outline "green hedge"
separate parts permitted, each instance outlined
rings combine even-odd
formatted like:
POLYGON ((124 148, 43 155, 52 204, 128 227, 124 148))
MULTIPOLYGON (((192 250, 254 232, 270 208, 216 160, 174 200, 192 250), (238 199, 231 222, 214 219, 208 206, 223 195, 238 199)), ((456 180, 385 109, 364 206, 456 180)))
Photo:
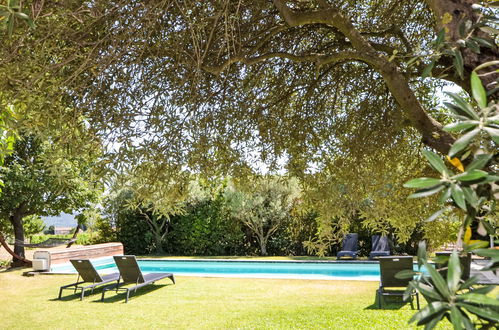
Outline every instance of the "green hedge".
POLYGON ((169 231, 166 237, 164 247, 167 252, 171 254, 182 255, 245 255, 249 253, 250 249, 250 244, 245 241, 245 235, 239 223, 231 220, 223 209, 223 201, 219 198, 214 200, 207 200, 189 206, 185 215, 172 217, 170 224, 169 231))

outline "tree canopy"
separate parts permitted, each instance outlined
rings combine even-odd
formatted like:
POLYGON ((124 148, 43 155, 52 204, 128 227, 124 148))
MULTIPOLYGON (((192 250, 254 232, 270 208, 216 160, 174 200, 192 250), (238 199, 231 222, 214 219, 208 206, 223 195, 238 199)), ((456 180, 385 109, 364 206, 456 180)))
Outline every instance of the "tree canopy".
POLYGON ((282 178, 268 177, 256 178, 253 182, 246 183, 238 189, 233 185, 229 185, 228 189, 225 191, 224 196, 227 201, 227 207, 232 217, 243 224, 255 235, 260 247, 260 251, 262 255, 267 255, 267 245, 270 238, 283 224, 287 220, 291 218, 292 210, 296 205, 300 196, 300 190, 297 181, 292 179, 286 180, 282 178))
MULTIPOLYGON (((0 83, 2 103, 12 102, 21 114, 22 124, 42 132, 66 125, 64 141, 79 141, 78 124, 83 118, 92 133, 107 144, 113 169, 125 169, 154 181, 161 172, 167 182, 170 176, 187 170, 211 175, 220 174, 244 175, 263 164, 271 169, 284 168, 291 174, 306 179, 313 189, 322 186, 325 193, 351 181, 348 194, 358 199, 347 212, 357 212, 360 201, 376 199, 381 183, 372 173, 396 187, 401 180, 399 174, 405 171, 424 171, 418 149, 424 145, 446 154, 455 139, 452 134, 442 130, 444 123, 434 92, 448 82, 453 82, 468 92, 470 72, 480 63, 498 59, 495 3, 472 0, 361 0, 343 0, 205 1, 201 2, 164 0, 144 3, 127 0, 103 1, 74 1, 62 5, 34 0, 23 3, 37 27, 29 30, 21 18, 17 19, 11 38, 2 39, 0 73, 7 78, 0 83)), ((494 98, 496 73, 481 78, 494 98)), ((394 219, 385 204, 385 213, 378 211, 375 220, 388 219, 403 224, 402 218, 394 219)), ((348 204, 345 195, 337 193, 323 202, 348 204)), ((395 188, 387 194, 403 195, 395 188)))
POLYGON ((38 120, 34 105, 41 106, 37 96, 41 89, 55 96, 50 107, 57 110, 57 100, 70 101, 79 106, 74 111, 84 114, 98 132, 119 145, 122 152, 138 149, 155 161, 184 163, 194 168, 246 161, 248 150, 256 152, 266 162, 285 156, 290 166, 302 169, 310 158, 358 149, 358 142, 367 140, 360 132, 370 131, 376 148, 382 144, 398 142, 413 126, 425 144, 443 152, 447 151, 454 138, 441 129, 432 99, 427 96, 440 80, 452 81, 467 89, 469 73, 478 64, 498 56, 495 38, 479 28, 489 10, 475 11, 470 6, 478 1, 429 0, 425 1, 245 1, 181 2, 165 0, 147 4, 123 1, 84 1, 58 6, 33 0, 32 13, 38 26, 31 33, 15 35, 5 42, 2 64, 7 78, 2 89, 15 90, 20 97, 21 89, 38 93, 18 100, 29 103, 32 120, 38 120), (447 47, 455 53, 436 52, 432 41, 442 29, 447 47), (480 39, 479 54, 460 47, 461 41, 472 37, 480 39), (431 63, 433 79, 422 79, 425 63, 431 63), (461 62, 449 69, 456 52, 460 52, 461 62), (346 144, 339 140, 342 135, 356 140, 346 144), (417 62, 408 63, 415 57, 421 57, 417 62))
POLYGON ((57 153, 49 143, 34 136, 30 135, 20 137, 15 143, 13 153, 5 158, 4 166, 0 170, 0 175, 5 185, 0 196, 0 220, 2 227, 11 226, 15 239, 14 252, 19 256, 24 257, 24 233, 23 218, 30 216, 56 216, 63 212, 70 213, 83 210, 98 200, 100 190, 97 184, 91 180, 91 172, 92 160, 86 158, 72 159, 68 158, 64 159, 60 158, 54 159, 57 153))

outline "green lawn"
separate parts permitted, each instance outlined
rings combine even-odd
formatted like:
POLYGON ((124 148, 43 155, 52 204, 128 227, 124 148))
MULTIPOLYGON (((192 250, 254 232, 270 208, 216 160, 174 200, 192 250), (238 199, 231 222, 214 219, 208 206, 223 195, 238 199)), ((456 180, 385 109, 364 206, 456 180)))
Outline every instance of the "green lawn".
POLYGON ((12 329, 121 328, 228 329, 318 329, 322 328, 345 329, 411 329, 406 322, 414 313, 409 304, 405 305, 396 302, 388 305, 389 309, 379 310, 374 307, 374 297, 378 282, 252 279, 178 277, 176 286, 166 279, 148 288, 143 288, 125 305, 122 294, 107 293, 105 302, 100 302, 100 294, 91 295, 81 302, 69 290, 61 301, 56 300, 59 286, 75 281, 77 276, 41 275, 33 277, 23 277, 20 270, 0 272, 0 317, 2 329, 12 329))

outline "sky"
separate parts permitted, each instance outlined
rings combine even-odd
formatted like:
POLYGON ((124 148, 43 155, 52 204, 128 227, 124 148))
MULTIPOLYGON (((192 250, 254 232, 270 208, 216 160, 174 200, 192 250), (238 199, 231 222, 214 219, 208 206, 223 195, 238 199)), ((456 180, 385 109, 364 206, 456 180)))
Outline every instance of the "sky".
POLYGON ((44 222, 47 228, 52 225, 55 227, 76 227, 77 223, 77 222, 73 215, 64 213, 62 213, 62 214, 58 216, 46 217, 41 217, 44 222))

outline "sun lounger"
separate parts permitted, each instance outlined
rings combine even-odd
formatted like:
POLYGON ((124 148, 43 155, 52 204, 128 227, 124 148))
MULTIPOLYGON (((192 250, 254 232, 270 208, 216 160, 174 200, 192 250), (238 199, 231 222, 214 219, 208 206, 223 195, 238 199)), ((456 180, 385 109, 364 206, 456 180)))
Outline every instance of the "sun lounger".
MULTIPOLYGON (((384 296, 403 296, 406 288, 411 280, 410 278, 399 279, 394 276, 402 270, 413 270, 413 256, 390 256, 388 257, 379 257, 380 267, 380 286, 377 291, 378 305, 380 309, 382 305, 381 302, 384 296)), ((419 295, 414 289, 411 293, 411 306, 413 301, 413 297, 416 296, 417 306, 418 310, 420 308, 419 303, 419 295)))
POLYGON ((113 290, 117 292, 122 291, 126 292, 126 301, 128 303, 130 292, 136 292, 138 288, 151 284, 154 284, 155 282, 164 278, 170 278, 174 284, 175 282, 174 277, 172 273, 153 273, 143 274, 134 255, 126 255, 122 256, 113 256, 120 273, 120 281, 115 285, 109 286, 103 289, 101 300, 102 302, 104 300, 105 292, 108 291, 113 290), (133 286, 124 288, 123 285, 134 284, 133 286))
POLYGON ((390 256, 391 254, 390 242, 387 236, 376 235, 372 235, 372 250, 370 253, 369 259, 372 259, 376 257, 385 256, 390 256))
POLYGON ((342 245, 342 249, 341 251, 337 253, 337 259, 339 259, 343 257, 351 257, 352 259, 356 259, 358 252, 358 234, 356 233, 350 233, 346 235, 345 234, 342 245))
POLYGON ((106 275, 100 275, 96 270, 92 264, 88 259, 75 259, 70 261, 78 273, 78 278, 76 283, 71 284, 60 287, 58 299, 61 299, 62 291, 66 289, 70 290, 74 290, 75 294, 77 290, 81 290, 80 300, 82 300, 87 289, 91 289, 91 293, 93 293, 94 288, 98 286, 113 282, 119 280, 119 274, 117 273, 106 275), (88 282, 90 284, 83 285, 88 282), (81 277, 82 281, 79 281, 81 277))

